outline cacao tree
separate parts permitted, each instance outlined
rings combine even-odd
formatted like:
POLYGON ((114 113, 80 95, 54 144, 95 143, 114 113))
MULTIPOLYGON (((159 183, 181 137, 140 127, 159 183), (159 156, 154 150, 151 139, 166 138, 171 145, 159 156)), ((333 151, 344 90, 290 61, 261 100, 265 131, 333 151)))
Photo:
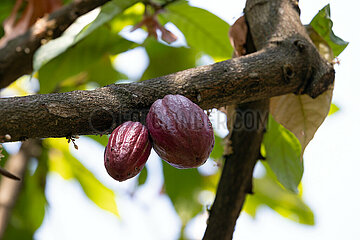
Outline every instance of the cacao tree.
MULTIPOLYGON (((349 44, 333 33, 329 4, 321 9, 309 24, 300 22, 300 8, 297 0, 247 0, 242 14, 231 26, 213 13, 183 0, 40 0, 18 1, 3 0, 1 4, 0 59, 0 147, 1 170, 0 195, 0 239, 32 239, 52 207, 48 204, 49 178, 54 175, 76 182, 87 198, 118 221, 123 217, 124 211, 117 198, 141 199, 144 189, 150 189, 169 200, 181 220, 178 239, 188 239, 184 229, 198 216, 206 216, 206 229, 202 239, 231 239, 240 213, 244 212, 254 217, 262 206, 266 206, 288 219, 306 225, 314 225, 314 215, 310 207, 303 201, 301 182, 304 170, 304 151, 326 116, 337 111, 337 106, 331 103, 334 86, 336 58, 349 44), (116 168, 114 154, 107 144, 111 132, 110 142, 120 134, 122 123, 139 122, 145 125, 158 113, 148 112, 152 104, 168 94, 185 96, 200 107, 196 109, 202 117, 204 109, 213 121, 215 142, 211 135, 203 139, 194 135, 192 145, 164 135, 161 149, 169 142, 174 146, 188 146, 188 152, 183 151, 183 158, 201 155, 201 162, 193 165, 172 160, 176 147, 163 154, 159 149, 159 142, 154 141, 156 152, 173 165, 197 167, 203 163, 212 148, 210 158, 203 168, 177 169, 162 160, 153 152, 148 163, 144 166, 150 150, 149 140, 141 137, 147 130, 141 124, 131 123, 135 131, 131 132, 146 150, 146 159, 138 149, 131 153, 139 157, 140 163, 133 163, 130 176, 127 169, 116 168), (148 59, 148 65, 141 69, 142 59, 128 60, 130 54, 137 51, 142 53, 135 56, 148 59), (227 133, 221 130, 219 118, 226 116, 227 133), (131 61, 137 76, 130 76, 125 66, 129 66, 131 61), (253 176, 255 164, 264 171, 261 176, 253 176), (161 183, 157 189, 153 184, 154 172, 161 183), (125 180, 139 172, 138 176, 126 182, 118 182, 113 179, 125 180), (205 155, 200 154, 204 142, 205 155), (100 150, 93 156, 94 149, 100 150)), ((179 107, 171 114, 181 113, 185 110, 179 107)), ((151 207, 150 199, 146 204, 151 207)))

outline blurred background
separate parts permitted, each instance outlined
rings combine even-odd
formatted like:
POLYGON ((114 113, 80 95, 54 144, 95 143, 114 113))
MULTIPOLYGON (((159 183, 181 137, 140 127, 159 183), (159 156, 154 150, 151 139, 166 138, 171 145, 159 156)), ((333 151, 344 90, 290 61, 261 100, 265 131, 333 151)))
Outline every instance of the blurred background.
MULTIPOLYGON (((28 190, 30 194, 24 197, 23 206, 17 205, 9 225, 8 239, 15 239, 12 234, 17 228, 19 235, 28 221, 40 223, 27 232, 35 231, 34 239, 44 240, 53 239, 179 239, 201 239, 206 228, 207 208, 213 201, 220 172, 217 163, 221 161, 222 148, 221 139, 227 135, 226 115, 214 109, 210 115, 217 137, 217 144, 211 157, 205 165, 196 170, 184 170, 180 173, 162 162, 153 150, 142 174, 125 182, 116 182, 107 173, 103 165, 104 144, 107 137, 81 137, 75 140, 78 150, 64 139, 49 139, 43 143, 48 152, 47 156, 45 197, 47 205, 43 198, 30 199, 40 191, 34 188, 28 190)), ((233 239, 340 239, 359 239, 360 233, 358 226, 360 194, 357 186, 360 182, 358 144, 360 116, 359 105, 360 101, 357 60, 360 36, 357 30, 359 1, 304 1, 299 2, 303 24, 308 24, 321 8, 330 3, 334 33, 350 43, 339 57, 340 64, 335 65, 336 75, 333 103, 340 109, 325 120, 306 149, 304 156, 304 172, 299 195, 280 191, 271 193, 265 202, 249 200, 237 222, 233 239)), ((128 19, 141 19, 141 7, 131 9, 135 18, 124 19, 118 18, 111 23, 113 31, 120 30, 120 36, 138 45, 120 53, 110 55, 99 64, 111 64, 118 73, 110 76, 119 83, 130 82, 151 78, 197 65, 208 64, 227 56, 215 57, 187 46, 187 39, 174 24, 168 23, 164 26, 177 36, 178 40, 169 45, 164 42, 145 40, 147 33, 141 29, 131 32, 133 23, 128 19), (160 60, 180 55, 165 67, 160 60)), ((111 83, 89 81, 73 86, 75 74, 54 71, 50 61, 36 76, 22 78, 0 93, 1 97, 29 94, 50 90, 51 86, 42 86, 42 79, 54 74, 66 80, 61 83, 61 91, 77 89, 92 89, 111 83)), ((192 0, 189 5, 205 9, 232 25, 242 14, 246 1, 225 0, 192 0)), ((69 36, 76 34, 85 26, 96 18, 99 13, 98 9, 80 18, 68 32, 69 36)), ((42 160, 30 159, 27 179, 36 176, 42 160)), ((8 154, 15 154, 19 149, 20 143, 9 143, 3 145, 8 154)), ((258 163, 255 170, 255 177, 261 179, 266 171, 262 164, 258 163)), ((69 66, 57 65, 62 72, 69 66)))

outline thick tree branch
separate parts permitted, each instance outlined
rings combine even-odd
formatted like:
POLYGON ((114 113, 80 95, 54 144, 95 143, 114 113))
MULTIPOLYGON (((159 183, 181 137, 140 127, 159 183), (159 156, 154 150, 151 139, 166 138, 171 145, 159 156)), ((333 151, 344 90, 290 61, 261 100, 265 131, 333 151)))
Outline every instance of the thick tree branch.
POLYGON ((219 183, 215 200, 211 208, 206 231, 203 239, 210 240, 215 240, 220 239, 225 240, 232 239, 232 237, 236 222, 245 200, 246 195, 252 192, 252 175, 254 167, 260 155, 260 148, 267 121, 268 111, 268 99, 239 105, 236 109, 236 117, 233 131, 230 139, 233 153, 225 157, 225 163, 219 183), (252 126, 248 129, 246 126, 252 126))
MULTIPOLYGON (((225 163, 221 178, 218 186, 217 193, 214 203, 210 211, 207 228, 203 239, 231 239, 234 231, 236 221, 241 210, 247 194, 252 192, 252 177, 253 169, 260 155, 260 150, 265 124, 258 124, 256 129, 250 131, 244 128, 239 131, 233 131, 230 138, 233 151, 232 155, 226 156, 225 163)), ((309 62, 318 63, 316 67, 309 63, 309 72, 313 81, 308 82, 304 82, 303 89, 308 89, 316 85, 321 88, 324 86, 328 87, 329 82, 322 82, 322 78, 328 74, 323 70, 328 66, 325 60, 321 58, 306 33, 299 19, 299 9, 295 0, 248 0, 246 5, 245 14, 248 23, 252 38, 250 42, 254 43, 256 49, 262 49, 272 43, 282 45, 284 39, 299 38, 292 43, 298 47, 301 53, 304 49, 304 42, 310 50, 314 53, 309 56, 309 62), (320 79, 320 83, 314 79, 320 79)), ((264 116, 259 119, 267 119, 268 109, 268 100, 264 100, 245 104, 240 104, 236 109, 237 117, 235 121, 234 128, 238 125, 244 126, 249 119, 244 119, 244 111, 252 113, 252 116, 264 116)), ((296 72, 293 71, 293 63, 288 63, 283 66, 284 80, 290 80, 296 72)), ((314 95, 318 95, 321 91, 313 91, 314 95)))
MULTIPOLYGON (((138 114, 141 121, 145 119, 146 112, 153 102, 167 94, 181 94, 188 97, 205 109, 222 106, 232 103, 243 103, 299 91, 305 82, 311 80, 313 75, 309 72, 309 58, 310 52, 306 51, 307 43, 303 43, 305 50, 300 50, 294 43, 298 38, 286 39, 280 44, 272 45, 264 50, 242 57, 210 65, 195 68, 138 83, 126 84, 116 84, 90 91, 76 91, 65 93, 60 93, 7 98, 0 99, 0 111, 2 118, 0 124, 0 140, 10 141, 4 137, 8 133, 11 137, 11 142, 30 138, 62 137, 74 135, 103 134, 109 133, 119 124, 125 120, 129 120, 138 114), (284 67, 291 65, 292 74, 284 75, 284 67)), ((333 82, 334 76, 333 68, 329 66, 321 77, 323 81, 333 82)), ((320 91, 316 87, 305 90, 310 94, 320 91)), ((310 63, 316 67, 319 63, 310 63)))
POLYGON ((75 0, 74 2, 61 8, 49 15, 37 21, 31 29, 25 33, 9 41, 6 46, 0 49, 0 89, 6 87, 22 75, 31 73, 33 64, 33 56, 35 52, 41 45, 47 41, 58 37, 80 16, 108 2, 110 0, 75 0))

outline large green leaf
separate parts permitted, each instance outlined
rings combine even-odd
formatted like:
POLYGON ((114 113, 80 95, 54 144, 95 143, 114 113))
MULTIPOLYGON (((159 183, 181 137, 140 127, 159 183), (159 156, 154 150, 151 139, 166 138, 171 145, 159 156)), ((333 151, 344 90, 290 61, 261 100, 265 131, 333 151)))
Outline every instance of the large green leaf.
POLYGON ((52 148, 50 151, 50 170, 58 173, 65 179, 76 179, 80 184, 84 192, 90 200, 94 202, 97 206, 114 214, 117 216, 119 216, 117 207, 115 199, 115 193, 104 185, 79 161, 70 153, 69 149, 69 145, 65 139, 47 139, 46 141, 52 148))
POLYGON ((297 192, 297 187, 301 180, 303 173, 303 163, 301 157, 301 145, 295 135, 275 121, 270 114, 268 124, 267 131, 264 136, 263 141, 265 148, 266 154, 266 158, 267 162, 276 175, 278 180, 284 187, 293 192, 297 192))
POLYGON ((329 4, 319 11, 317 15, 313 18, 310 24, 315 31, 324 39, 331 48, 333 52, 335 57, 337 56, 347 47, 348 43, 335 35, 332 30, 333 23, 330 17, 330 4, 329 4))
MULTIPOLYGON (((98 79, 100 83, 110 83, 105 73, 101 71, 105 69, 109 73, 109 77, 113 82, 116 75, 112 69, 112 66, 109 66, 109 60, 105 58, 110 54, 115 54, 126 51, 136 46, 133 42, 129 41, 110 31, 105 27, 101 27, 94 32, 85 39, 64 53, 53 59, 45 65, 39 70, 40 93, 47 93, 53 91, 59 83, 86 70, 90 73, 99 75, 100 71, 103 77, 98 79)), ((98 80, 93 77, 92 80, 98 80)))
MULTIPOLYGON (((119 14, 132 5, 138 1, 132 0, 113 0, 113 1, 106 3, 102 8, 99 14, 94 21, 87 25, 83 30, 78 33, 74 31, 65 31, 63 35, 59 38, 55 39, 44 45, 39 48, 34 55, 33 67, 34 71, 37 71, 44 65, 61 54, 63 54, 68 49, 76 44, 82 40, 119 14)), ((75 22, 74 24, 82 25, 82 23, 75 22)))
POLYGON ((158 42, 152 38, 148 38, 143 44, 146 50, 149 57, 149 65, 143 75, 141 79, 144 80, 154 78, 172 73, 194 67, 196 66, 196 52, 192 49, 187 48, 183 47, 170 47, 158 42))
POLYGON ((145 7, 143 3, 137 3, 135 4, 124 11, 123 14, 119 14, 114 17, 109 23, 113 32, 120 32, 126 26, 133 26, 140 22, 143 18, 145 7))
POLYGON ((6 240, 21 239, 28 240, 32 239, 35 232, 41 225, 43 221, 47 204, 45 193, 46 178, 48 170, 47 148, 43 148, 42 156, 36 161, 38 161, 36 169, 34 173, 27 169, 23 182, 23 186, 18 199, 12 212, 10 220, 3 239, 6 240))
POLYGON ((280 184, 276 182, 274 178, 266 174, 263 178, 254 178, 253 185, 254 183, 254 194, 248 195, 244 206, 244 210, 249 214, 254 217, 256 216, 256 212, 259 206, 266 205, 274 210, 284 217, 289 218, 289 219, 302 224, 314 225, 314 215, 312 211, 304 202, 299 194, 295 194, 282 188, 280 184))
POLYGON ((126 9, 138 2, 140 1, 138 0, 112 0, 104 5, 101 9, 101 11, 95 20, 86 27, 76 36, 75 41, 76 42, 77 42, 84 38, 106 23, 113 19, 116 15, 123 13, 126 9))
POLYGON ((198 195, 203 188, 203 182, 202 177, 196 169, 177 169, 164 162, 163 161, 164 184, 164 188, 171 200, 184 225, 197 214, 202 211, 202 206, 198 200, 198 195))
POLYGON ((166 21, 169 21, 176 25, 185 36, 187 42, 190 47, 209 55, 217 61, 231 58, 233 50, 228 37, 228 32, 230 27, 229 24, 215 15, 203 9, 195 7, 189 5, 187 1, 178 1, 167 6, 165 10, 161 15, 166 21))

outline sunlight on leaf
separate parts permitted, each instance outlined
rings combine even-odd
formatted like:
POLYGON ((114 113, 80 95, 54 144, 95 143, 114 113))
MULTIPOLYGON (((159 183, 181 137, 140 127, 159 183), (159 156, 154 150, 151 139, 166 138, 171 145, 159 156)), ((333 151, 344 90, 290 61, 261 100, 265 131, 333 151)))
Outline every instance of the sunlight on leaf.
POLYGON ((300 95, 290 94, 271 98, 270 103, 270 112, 276 121, 295 134, 302 146, 302 156, 306 147, 313 137, 319 127, 325 119, 329 112, 332 96, 332 88, 314 99, 307 95, 300 95))
POLYGON ((288 191, 282 188, 273 178, 268 175, 261 178, 254 178, 254 195, 247 195, 246 201, 244 206, 244 210, 250 215, 255 218, 257 210, 260 206, 267 206, 271 208, 277 212, 284 217, 288 218, 293 221, 303 224, 314 225, 314 215, 312 211, 303 201, 300 195, 288 191))
POLYGON ((58 173, 65 179, 71 179, 75 178, 80 184, 84 192, 90 200, 92 200, 97 206, 118 216, 119 215, 115 199, 115 193, 100 182, 87 168, 70 153, 69 149, 69 145, 65 139, 46 139, 47 144, 52 147, 51 151, 49 155, 50 161, 50 170, 58 173))
POLYGON ((84 38, 103 25, 111 20, 117 15, 121 13, 131 6, 140 1, 138 0, 112 0, 104 5, 101 9, 101 10, 99 14, 93 22, 91 23, 86 27, 76 36, 75 41, 75 42, 79 42, 80 40, 84 38))
POLYGON ((340 109, 338 106, 333 103, 332 103, 328 114, 329 116, 339 111, 340 109))
MULTIPOLYGON (((137 46, 136 44, 121 37, 117 34, 110 32, 107 28, 103 27, 98 29, 92 34, 82 41, 64 53, 53 59, 45 65, 39 70, 40 93, 45 93, 52 92, 59 83, 70 77, 75 76, 84 71, 87 71, 80 81, 98 80, 87 76, 94 72, 98 74, 106 67, 106 70, 113 69, 111 73, 112 77, 112 80, 120 80, 115 78, 120 76, 116 76, 116 73, 109 61, 108 54, 117 54, 137 46)), ((103 77, 98 79, 100 83, 110 83, 109 80, 104 80, 103 77)))
POLYGON ((119 14, 132 5, 137 1, 133 0, 129 0, 125 1, 116 0, 108 3, 104 5, 99 13, 95 10, 81 17, 60 37, 56 39, 52 40, 48 43, 42 46, 35 52, 33 60, 34 63, 33 66, 34 71, 38 71, 41 67, 50 61, 66 51, 73 46, 82 40, 119 14), (78 28, 84 28, 79 32, 78 28), (89 24, 86 25, 88 26, 84 26, 84 22, 89 24), (92 23, 87 23, 90 21, 92 23))
POLYGON ((103 136, 95 135, 87 135, 86 137, 91 139, 97 142, 103 146, 104 148, 107 145, 109 137, 107 136, 109 135, 101 135, 103 136))
POLYGON ((329 4, 319 11, 317 15, 313 18, 310 24, 315 31, 324 39, 331 48, 333 52, 335 57, 337 56, 347 47, 348 43, 335 35, 332 30, 333 22, 331 21, 330 14, 330 4, 329 4))
POLYGON ((187 1, 178 1, 167 6, 164 12, 160 15, 167 21, 169 21, 176 25, 185 36, 187 42, 190 47, 209 55, 217 61, 231 59, 233 50, 229 41, 228 33, 230 26, 225 21, 213 14, 203 9, 190 6, 187 1))

